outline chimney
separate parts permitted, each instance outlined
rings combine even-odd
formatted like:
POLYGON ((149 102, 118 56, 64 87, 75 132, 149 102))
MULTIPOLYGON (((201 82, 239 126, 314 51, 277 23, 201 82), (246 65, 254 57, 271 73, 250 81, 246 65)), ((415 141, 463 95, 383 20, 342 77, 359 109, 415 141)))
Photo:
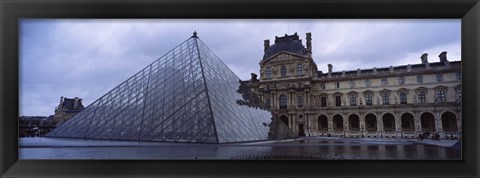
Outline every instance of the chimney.
POLYGON ((251 81, 250 79, 251 82, 256 81, 257 81, 257 75, 255 73, 251 73, 251 81))
POLYGON ((62 96, 61 95, 60 103, 58 108, 61 108, 59 109, 63 108, 64 97, 62 96))
POLYGON ((423 53, 421 57, 420 56, 422 63, 423 64, 424 64, 426 68, 430 68, 430 66, 428 60, 428 53, 423 53))
POLYGON ((270 46, 270 42, 267 38, 267 40, 264 40, 264 51, 266 51, 270 46))
POLYGON ((311 56, 312 52, 312 48, 311 41, 312 40, 311 37, 311 32, 307 32, 309 33, 306 33, 306 43, 307 49, 306 47, 307 55, 311 56))
POLYGON ((332 64, 328 64, 328 76, 330 79, 332 71, 333 67, 332 64))
POLYGON ((441 52, 439 56, 440 60, 440 62, 444 63, 445 66, 448 67, 450 66, 450 64, 448 60, 447 59, 447 53, 448 52, 445 51, 441 52))
POLYGON ((73 108, 76 109, 78 106, 78 102, 79 98, 77 97, 75 97, 74 100, 74 104, 73 108))
POLYGON ((81 109, 83 107, 82 100, 80 97, 79 102, 78 104, 81 109))

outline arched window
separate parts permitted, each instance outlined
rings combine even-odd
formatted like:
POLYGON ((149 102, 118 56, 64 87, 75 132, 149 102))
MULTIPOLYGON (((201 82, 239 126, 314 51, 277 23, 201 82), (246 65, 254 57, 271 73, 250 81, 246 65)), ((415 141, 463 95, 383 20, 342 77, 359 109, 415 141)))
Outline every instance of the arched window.
POLYGON ((287 101, 288 103, 287 96, 283 94, 279 96, 279 99, 280 109, 287 109, 287 101))
POLYGON ((272 77, 272 72, 270 67, 267 67, 266 72, 266 79, 271 79, 272 77))
POLYGON ((303 74, 303 65, 302 64, 298 64, 297 67, 297 77, 301 77, 303 74))
POLYGON ((281 78, 286 78, 286 74, 287 70, 285 66, 282 66, 281 69, 281 78))

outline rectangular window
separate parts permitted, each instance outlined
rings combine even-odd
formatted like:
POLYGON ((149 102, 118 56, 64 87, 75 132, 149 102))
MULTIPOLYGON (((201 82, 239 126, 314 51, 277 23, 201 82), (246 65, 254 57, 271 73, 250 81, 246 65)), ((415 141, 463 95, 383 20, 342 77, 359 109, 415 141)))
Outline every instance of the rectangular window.
POLYGON ((340 88, 339 85, 340 87, 340 83, 338 82, 335 83, 335 88, 340 88))
POLYGON ((419 83, 423 83, 423 76, 421 75, 417 75, 417 82, 419 83))
POLYGON ((439 90, 437 93, 437 98, 438 96, 437 101, 437 102, 441 103, 445 103, 446 101, 445 95, 445 91, 443 90, 439 90))
POLYGON ((399 93, 400 97, 400 104, 407 104, 407 96, 406 92, 401 92, 399 93))
POLYGON ((383 93, 382 96, 383 101, 383 105, 388 105, 389 103, 389 97, 387 93, 383 93))
POLYGON ((267 91, 270 90, 270 85, 266 85, 266 89, 267 91))
POLYGON ((322 107, 326 107, 327 105, 326 97, 321 97, 321 105, 322 107))
POLYGON ((382 86, 383 85, 387 85, 388 83, 386 78, 382 78, 381 81, 382 86))
POLYGON ((459 87, 456 91, 456 93, 458 101, 461 101, 462 93, 461 89, 459 87))
POLYGON ((350 81, 349 84, 350 84, 350 88, 354 88, 355 86, 355 82, 354 81, 350 81))
POLYGON ((335 105, 337 106, 341 106, 341 97, 339 96, 335 96, 335 105))
POLYGON ((357 100, 357 96, 350 96, 350 105, 352 106, 356 106, 357 100))
POLYGON ((419 103, 426 103, 426 99, 425 92, 424 91, 420 91, 418 94, 418 97, 419 103))
POLYGON ((286 95, 282 94, 281 96, 280 94, 279 101, 280 109, 287 109, 287 107, 288 99, 286 95))
POLYGON ((399 85, 400 84, 404 84, 404 77, 399 77, 398 80, 399 85))
POLYGON ((370 80, 369 79, 365 79, 365 86, 370 86, 370 80))
POLYGON ((367 94, 365 100, 366 98, 366 105, 372 105, 372 98, 373 98, 372 94, 367 94))
POLYGON ((303 74, 303 65, 302 64, 298 64, 297 67, 297 77, 301 77, 303 74))
POLYGON ((320 86, 321 89, 325 89, 325 83, 321 83, 320 86))
POLYGON ((457 72, 456 74, 456 78, 457 80, 461 80, 461 72, 457 72))
POLYGON ((299 95, 297 97, 297 106, 299 107, 303 107, 303 96, 299 95))
POLYGON ((272 107, 271 106, 271 99, 268 97, 266 97, 265 100, 265 102, 268 108, 272 107))
POLYGON ((437 82, 442 81, 443 81, 443 79, 442 74, 438 73, 437 72, 436 77, 437 82))

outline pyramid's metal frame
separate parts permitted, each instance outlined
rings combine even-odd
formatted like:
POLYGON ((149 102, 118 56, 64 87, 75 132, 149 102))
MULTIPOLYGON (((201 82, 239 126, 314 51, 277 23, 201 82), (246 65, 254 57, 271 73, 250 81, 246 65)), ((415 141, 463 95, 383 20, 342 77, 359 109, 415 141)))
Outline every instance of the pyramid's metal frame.
POLYGON ((247 87, 240 80, 195 34, 182 43, 88 106, 81 112, 48 134, 47 137, 59 137, 122 140, 181 142, 221 143, 253 141, 290 138, 295 134, 282 122, 277 119, 274 114, 267 110, 265 104, 247 87))

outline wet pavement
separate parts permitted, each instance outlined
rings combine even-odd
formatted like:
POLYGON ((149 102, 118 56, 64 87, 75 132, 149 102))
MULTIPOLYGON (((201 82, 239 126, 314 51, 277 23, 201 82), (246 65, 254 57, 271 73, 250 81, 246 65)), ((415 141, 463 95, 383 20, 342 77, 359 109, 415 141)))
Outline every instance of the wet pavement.
POLYGON ((19 159, 26 159, 137 159, 161 160, 168 159, 358 159, 362 160, 369 159, 389 159, 428 160, 461 160, 461 145, 458 143, 453 146, 448 146, 453 141, 435 141, 441 143, 445 146, 440 146, 416 142, 412 140, 345 138, 331 138, 309 137, 307 138, 291 139, 287 140, 243 143, 227 144, 196 144, 174 143, 139 142, 88 140, 49 138, 20 138, 19 159))

